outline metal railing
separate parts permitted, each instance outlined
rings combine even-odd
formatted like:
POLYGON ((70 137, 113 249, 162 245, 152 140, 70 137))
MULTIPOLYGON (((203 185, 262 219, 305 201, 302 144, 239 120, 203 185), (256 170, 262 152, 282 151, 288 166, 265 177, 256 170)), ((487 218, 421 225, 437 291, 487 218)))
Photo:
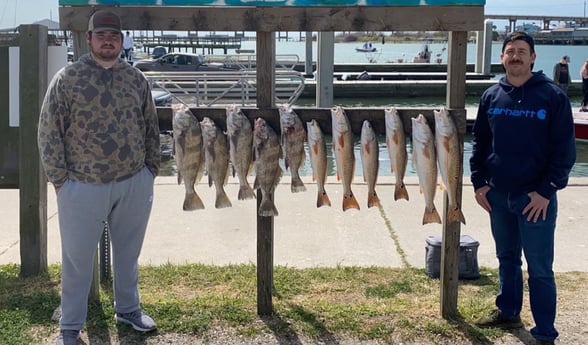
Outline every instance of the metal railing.
MULTIPOLYGON (((242 70, 238 71, 190 72, 144 72, 150 82, 153 89, 162 89, 170 93, 182 103, 199 107, 223 106, 229 104, 252 105, 256 103, 257 79, 255 70, 242 70)), ((293 104, 300 96, 304 89, 304 78, 300 72, 289 70, 275 70, 275 102, 280 103, 293 104)))

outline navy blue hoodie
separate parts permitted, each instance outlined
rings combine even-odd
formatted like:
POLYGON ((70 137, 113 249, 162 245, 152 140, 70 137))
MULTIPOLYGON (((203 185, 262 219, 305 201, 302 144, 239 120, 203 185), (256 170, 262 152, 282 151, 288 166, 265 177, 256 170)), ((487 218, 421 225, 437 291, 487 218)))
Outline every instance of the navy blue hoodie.
POLYGON ((541 72, 534 72, 532 77, 522 86, 516 87, 508 83, 504 77, 495 85, 487 89, 481 97, 476 120, 473 129, 473 149, 470 161, 471 171, 471 179, 474 189, 489 185, 499 191, 514 193, 526 193, 534 191, 548 199, 558 190, 563 188, 567 185, 569 173, 576 159, 575 139, 572 110, 569 100, 563 91, 541 72))

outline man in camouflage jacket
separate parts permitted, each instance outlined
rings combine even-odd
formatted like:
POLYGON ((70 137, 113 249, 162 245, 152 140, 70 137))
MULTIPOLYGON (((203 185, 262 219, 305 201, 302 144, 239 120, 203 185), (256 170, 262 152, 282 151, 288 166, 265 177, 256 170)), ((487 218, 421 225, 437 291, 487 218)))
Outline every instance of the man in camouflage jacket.
POLYGON ((54 185, 57 195, 62 252, 62 271, 60 335, 56 344, 75 344, 87 317, 87 300, 93 276, 94 253, 106 225, 112 242, 116 320, 129 324, 139 331, 150 331, 156 328, 155 322, 141 310, 138 289, 138 258, 141 250, 152 205, 154 179, 159 170, 160 154, 158 118, 148 82, 142 73, 120 58, 122 39, 120 18, 112 12, 97 11, 90 20, 86 38, 91 52, 57 73, 50 83, 41 111, 38 132, 38 142, 42 163, 49 181, 54 185))

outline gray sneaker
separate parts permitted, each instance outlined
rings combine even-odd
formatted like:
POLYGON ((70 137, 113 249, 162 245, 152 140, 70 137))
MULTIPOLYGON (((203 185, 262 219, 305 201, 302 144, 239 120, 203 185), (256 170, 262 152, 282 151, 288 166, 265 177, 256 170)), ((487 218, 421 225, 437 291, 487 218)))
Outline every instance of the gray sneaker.
POLYGON ((79 331, 75 330, 61 330, 59 335, 56 341, 56 345, 77 345, 77 341, 79 337, 79 331))
POLYGON ((148 332, 153 331, 157 328, 156 324, 152 318, 143 312, 141 309, 128 313, 115 313, 115 320, 118 322, 122 322, 130 325, 136 330, 142 332, 148 332))

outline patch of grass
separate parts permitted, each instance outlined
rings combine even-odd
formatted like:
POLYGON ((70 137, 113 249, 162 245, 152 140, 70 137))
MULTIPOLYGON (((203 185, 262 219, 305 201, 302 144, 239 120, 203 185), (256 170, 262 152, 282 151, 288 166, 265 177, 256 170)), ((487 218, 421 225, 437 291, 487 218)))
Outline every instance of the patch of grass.
MULTIPOLYGON (((273 316, 260 318, 257 314, 256 269, 254 265, 209 266, 205 265, 168 265, 153 267, 141 267, 140 284, 143 308, 158 322, 159 332, 187 333, 205 336, 214 327, 226 327, 245 337, 251 337, 268 331, 286 337, 306 336, 320 340, 335 336, 345 336, 360 339, 375 339, 387 342, 409 342, 421 339, 433 342, 439 339, 474 339, 478 342, 488 343, 504 334, 499 330, 482 330, 472 325, 472 321, 494 309, 494 298, 497 288, 497 270, 481 269, 481 279, 460 282, 458 296, 458 319, 446 320, 440 317, 440 291, 439 280, 430 279, 422 269, 407 268, 357 267, 314 268, 302 269, 275 266, 274 273, 273 316)), ((46 274, 32 278, 20 278, 18 265, 0 265, 0 344, 13 345, 36 344, 59 326, 50 317, 59 304, 59 265, 52 265, 46 274)), ((107 339, 110 333, 117 332, 128 339, 136 339, 140 344, 144 336, 133 332, 130 327, 116 325, 114 320, 113 295, 111 286, 104 286, 99 301, 90 304, 86 329, 89 334, 107 339)), ((571 272, 557 275, 560 293, 579 291, 588 278, 588 273, 571 272)))

